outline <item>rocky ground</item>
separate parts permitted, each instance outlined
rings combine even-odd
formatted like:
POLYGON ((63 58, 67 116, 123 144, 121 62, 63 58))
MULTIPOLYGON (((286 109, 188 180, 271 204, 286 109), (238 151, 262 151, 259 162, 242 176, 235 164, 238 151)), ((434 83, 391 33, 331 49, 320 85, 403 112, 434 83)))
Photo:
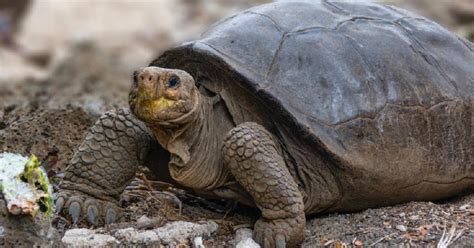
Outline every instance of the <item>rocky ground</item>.
MULTIPOLYGON (((197 36, 209 23, 238 10, 263 1, 174 1, 158 0, 153 2, 113 4, 101 2, 89 11, 78 11, 82 9, 89 9, 86 1, 57 4, 50 2, 34 2, 29 11, 16 38, 18 47, 0 47, 0 152, 5 151, 25 154, 36 154, 48 170, 48 174, 57 182, 75 149, 80 143, 86 131, 105 110, 126 106, 126 98, 132 70, 145 65, 165 49, 183 41, 197 36)), ((125 242, 151 242, 174 245, 202 244, 209 247, 235 246, 234 234, 245 241, 246 234, 259 213, 229 202, 209 201, 192 196, 186 192, 152 180, 145 168, 122 196, 122 205, 125 210, 125 222, 93 230, 75 230, 67 234, 66 244, 78 244, 77 236, 88 236, 90 241, 130 244, 125 242), (171 237, 162 235, 167 230, 173 230, 173 221, 186 221, 191 223, 179 223, 179 227, 191 231, 171 237)), ((439 244, 453 244, 460 247, 468 247, 474 245, 474 194, 441 202, 417 202, 359 212, 314 216, 308 219, 304 247, 327 246, 333 247, 362 246, 435 246, 439 244)), ((75 226, 62 217, 54 217, 54 225, 62 236, 70 228, 84 228, 82 224, 75 226)), ((5 228, 0 226, 0 241, 5 228)), ((404 3, 416 7, 416 3, 404 3)), ((451 21, 445 25, 457 25, 451 21)))

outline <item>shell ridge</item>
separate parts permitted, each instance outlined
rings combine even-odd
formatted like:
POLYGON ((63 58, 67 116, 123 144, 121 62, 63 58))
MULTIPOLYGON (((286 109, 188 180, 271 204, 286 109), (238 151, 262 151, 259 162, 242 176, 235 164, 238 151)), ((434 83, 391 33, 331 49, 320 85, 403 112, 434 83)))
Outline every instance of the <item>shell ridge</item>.
POLYGON ((387 107, 392 106, 403 108, 415 108, 422 109, 426 111, 429 111, 436 107, 440 105, 457 101, 458 99, 448 99, 426 107, 422 105, 406 105, 387 102, 375 113, 374 117, 362 116, 358 116, 342 121, 332 124, 326 123, 323 121, 319 120, 319 122, 324 124, 328 126, 329 127, 335 127, 337 128, 338 126, 346 124, 356 120, 364 119, 373 121, 374 120, 378 118, 378 117, 387 107))
POLYGON ((457 38, 472 52, 474 52, 474 45, 469 41, 465 39, 458 36, 457 38))
POLYGON ((342 14, 348 16, 350 16, 350 13, 346 11, 342 8, 338 6, 334 3, 328 0, 323 0, 322 2, 323 6, 326 6, 328 10, 335 14, 342 14))
MULTIPOLYGON (((372 77, 372 72, 377 72, 377 70, 373 69, 374 67, 357 48, 358 47, 352 44, 351 44, 356 52, 357 52, 360 58, 369 68, 368 72, 372 77)), ((382 76, 378 75, 375 75, 376 78, 382 82, 382 86, 384 95, 384 102, 383 106, 387 103, 387 99, 389 99, 387 87, 387 85, 385 81, 382 76)), ((417 89, 410 84, 407 85, 413 90, 413 91, 417 99, 416 100, 418 104, 422 105, 422 100, 417 89)), ((358 44, 356 40, 349 36, 345 34, 344 35, 353 43, 358 44)), ((396 23, 392 22, 388 22, 390 26, 391 25, 396 26, 396 23)), ((368 22, 378 21, 374 19, 370 19, 372 20, 368 20, 368 22)), ((376 105, 374 110, 376 110, 377 109, 376 105)), ((378 114, 376 111, 375 116, 378 114)), ((403 18, 399 18, 401 19, 405 18, 404 16, 403 18)))
POLYGON ((303 33, 306 33, 319 30, 328 30, 326 31, 334 30, 334 28, 329 28, 321 26, 310 26, 312 27, 308 27, 301 29, 293 31, 287 33, 287 35, 291 35, 303 33))
POLYGON ((412 43, 412 44, 416 46, 410 46, 415 53, 419 55, 429 64, 435 68, 446 81, 449 85, 450 85, 457 91, 458 91, 458 87, 457 86, 454 82, 441 66, 436 58, 430 54, 429 50, 425 48, 421 42, 400 22, 404 19, 402 17, 402 20, 395 22, 401 31, 405 33, 407 37, 412 43))
POLYGON ((417 186, 423 183, 427 183, 436 184, 446 185, 458 183, 465 180, 474 180, 474 177, 468 176, 464 177, 462 177, 456 180, 452 181, 452 180, 448 182, 444 182, 431 180, 422 180, 417 183, 406 186, 402 188, 400 188, 401 190, 417 186))
POLYGON ((273 70, 274 65, 276 61, 276 59, 282 48, 288 33, 285 33, 281 38, 279 46, 273 56, 271 63, 267 72, 265 76, 265 79, 268 83, 268 85, 258 90, 260 90, 266 89, 272 85, 270 84, 274 82, 273 81, 269 81, 269 76, 273 70))
POLYGON ((381 6, 382 6, 386 9, 393 12, 406 17, 411 17, 416 16, 415 14, 411 12, 404 9, 401 9, 395 6, 388 4, 381 4, 381 6))
POLYGON ((424 20, 426 19, 420 18, 403 17, 392 21, 390 21, 385 19, 373 17, 359 16, 355 16, 348 19, 343 20, 338 23, 334 26, 330 28, 321 26, 315 26, 307 27, 289 32, 286 34, 293 34, 309 32, 316 30, 322 29, 323 30, 333 30, 337 31, 339 29, 344 25, 349 22, 356 22, 360 20, 363 20, 377 22, 384 22, 388 24, 395 25, 397 21, 407 19, 424 20))
MULTIPOLYGON (((235 63, 240 64, 240 62, 239 62, 221 51, 212 45, 207 43, 208 42, 202 41, 198 41, 195 43, 198 43, 207 47, 210 49, 214 50, 217 53, 229 60, 235 63)), ((245 68, 245 71, 249 72, 255 75, 259 75, 259 73, 255 71, 250 69, 251 68, 245 68)))
POLYGON ((283 32, 281 33, 285 33, 285 30, 271 17, 267 15, 262 13, 258 13, 253 11, 245 11, 244 13, 252 14, 260 16, 264 18, 266 18, 272 22, 274 24, 278 31, 283 32))
POLYGON ((363 20, 371 22, 377 21, 378 22, 384 22, 390 24, 394 24, 393 22, 385 19, 372 17, 360 16, 355 16, 348 19, 344 20, 338 23, 334 29, 335 30, 337 30, 344 25, 350 22, 356 22, 360 20, 363 20))
POLYGON ((241 15, 237 13, 237 14, 232 15, 228 17, 218 21, 210 25, 200 36, 203 37, 207 35, 208 33, 212 31, 214 27, 218 26, 223 23, 227 22, 241 15))
MULTIPOLYGON (((384 99, 383 100, 384 104, 382 106, 387 103, 388 96, 388 92, 386 87, 385 80, 379 75, 377 75, 377 70, 373 69, 374 67, 359 50, 357 44, 359 44, 355 39, 351 37, 347 34, 343 33, 342 35, 348 39, 350 44, 355 52, 363 63, 362 63, 364 70, 367 74, 370 79, 366 81, 369 86, 368 88, 369 94, 370 104, 371 108, 369 112, 376 111, 377 107, 377 95, 373 87, 372 81, 369 80, 373 78, 375 82, 379 81, 382 82, 383 94, 384 99)), ((417 93, 418 103, 420 103, 420 100, 417 93)))

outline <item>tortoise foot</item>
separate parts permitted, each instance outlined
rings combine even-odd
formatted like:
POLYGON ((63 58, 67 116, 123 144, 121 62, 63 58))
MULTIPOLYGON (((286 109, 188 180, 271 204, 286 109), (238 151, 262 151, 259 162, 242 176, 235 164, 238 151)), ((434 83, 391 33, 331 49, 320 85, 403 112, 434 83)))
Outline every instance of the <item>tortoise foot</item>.
POLYGON ((99 226, 105 224, 110 224, 119 220, 121 216, 121 210, 117 203, 101 200, 78 192, 66 190, 62 190, 58 195, 56 199, 56 213, 71 218, 73 223, 76 224, 80 222, 86 217, 88 223, 93 226, 99 226))
POLYGON ((278 219, 270 220, 263 218, 263 217, 256 222, 254 229, 254 239, 265 248, 270 248, 275 247, 279 248, 288 247, 295 247, 303 241, 304 237, 305 220, 305 216, 306 215, 302 214, 294 218, 278 219))

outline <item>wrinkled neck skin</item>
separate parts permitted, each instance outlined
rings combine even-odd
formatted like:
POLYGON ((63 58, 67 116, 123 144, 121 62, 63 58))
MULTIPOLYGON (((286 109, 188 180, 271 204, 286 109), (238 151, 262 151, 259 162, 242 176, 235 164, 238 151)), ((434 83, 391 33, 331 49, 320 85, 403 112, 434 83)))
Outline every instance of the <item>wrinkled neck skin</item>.
POLYGON ((229 180, 230 173, 224 166, 222 156, 221 147, 225 133, 218 125, 220 125, 213 118, 214 104, 212 99, 207 97, 203 97, 198 94, 196 98, 196 104, 193 110, 185 115, 171 121, 151 123, 147 124, 162 147, 171 153, 171 159, 169 163, 169 168, 171 176, 180 184, 187 187, 200 190, 211 190, 219 187, 229 180))

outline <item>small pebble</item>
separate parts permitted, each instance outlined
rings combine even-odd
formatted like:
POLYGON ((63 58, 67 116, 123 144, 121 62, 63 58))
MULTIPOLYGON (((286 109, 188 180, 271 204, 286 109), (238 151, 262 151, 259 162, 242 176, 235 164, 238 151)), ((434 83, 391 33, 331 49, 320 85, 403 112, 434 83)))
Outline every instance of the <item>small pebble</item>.
POLYGON ((408 216, 409 220, 410 220, 414 221, 419 219, 419 216, 417 215, 413 215, 409 217, 408 216))
POLYGON ((459 207, 459 211, 460 210, 464 211, 470 208, 470 205, 468 204, 464 204, 466 205, 461 205, 463 206, 459 207))
POLYGON ((354 246, 358 247, 362 247, 363 243, 361 240, 355 240, 354 244, 353 242, 354 246))
POLYGON ((407 231, 407 227, 403 225, 398 225, 397 224, 396 229, 400 231, 405 232, 407 231))
POLYGON ((235 247, 238 248, 260 248, 260 245, 255 242, 252 237, 253 232, 251 229, 247 228, 241 228, 237 230, 234 239, 235 247))
POLYGON ((145 215, 143 215, 137 220, 136 225, 138 229, 152 229, 160 225, 160 218, 156 217, 152 218, 150 218, 145 215))
POLYGON ((202 237, 195 237, 194 240, 194 247, 197 248, 205 248, 204 244, 203 246, 203 241, 202 237))

